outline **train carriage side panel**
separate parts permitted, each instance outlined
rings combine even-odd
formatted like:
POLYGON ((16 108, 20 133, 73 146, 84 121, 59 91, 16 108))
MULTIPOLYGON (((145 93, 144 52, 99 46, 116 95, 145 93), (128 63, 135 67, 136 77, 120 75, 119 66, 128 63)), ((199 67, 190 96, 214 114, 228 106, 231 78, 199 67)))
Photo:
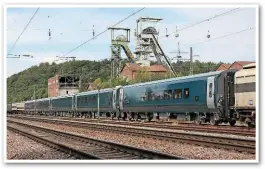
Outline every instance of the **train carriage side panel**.
MULTIPOLYGON (((89 111, 96 112, 98 107, 98 91, 96 90, 94 91, 92 91, 80 93, 76 95, 76 111, 83 112, 87 112, 89 111)), ((109 88, 110 89, 103 89, 99 91, 99 102, 100 112, 108 112, 113 110, 112 105, 112 97, 113 89, 109 88)))
POLYGON ((256 72, 256 68, 252 68, 250 69, 243 69, 237 72, 235 78, 235 108, 238 109, 255 110, 256 104, 256 92, 255 88, 256 82, 256 75, 255 77, 256 72))
POLYGON ((112 108, 113 110, 112 105, 112 101, 113 89, 102 89, 104 90, 100 91, 99 96, 99 104, 101 110, 102 108, 102 111, 100 110, 102 112, 108 112, 113 111, 112 108))
POLYGON ((64 96, 51 98, 51 103, 50 108, 51 106, 51 111, 55 112, 60 111, 65 111, 63 112, 70 111, 68 112, 74 111, 74 105, 73 107, 74 101, 73 103, 74 97, 74 95, 69 95, 71 96, 64 96))
POLYGON ((7 113, 11 113, 12 111, 12 103, 7 103, 7 113))
POLYGON ((36 111, 39 112, 48 112, 49 110, 50 102, 50 98, 45 98, 43 99, 39 99, 35 101, 36 111))
POLYGON ((26 101, 25 104, 25 111, 28 112, 34 112, 35 110, 35 101, 33 100, 29 100, 31 101, 26 101))
POLYGON ((247 123, 250 126, 255 126, 256 116, 255 118, 256 110, 256 63, 252 63, 252 64, 245 65, 242 70, 238 71, 235 76, 235 103, 234 108, 235 112, 235 116, 239 121, 247 123))
POLYGON ((81 112, 96 111, 97 107, 97 91, 88 91, 90 92, 85 92, 79 93, 75 95, 76 99, 76 110, 77 112, 81 112))
POLYGON ((207 74, 196 75, 185 77, 163 80, 134 85, 131 85, 123 87, 124 93, 124 100, 123 111, 128 112, 175 112, 179 113, 192 112, 207 112, 216 110, 208 107, 206 98, 207 84, 208 77, 214 77, 220 74, 220 72, 205 73, 207 74))
POLYGON ((230 106, 234 104, 234 76, 237 70, 231 69, 223 71, 216 77, 216 80, 215 85, 216 83, 215 92, 215 104, 219 113, 220 113, 219 115, 224 119, 226 120, 231 117, 230 116, 229 112, 230 106))
POLYGON ((20 103, 15 103, 16 107, 16 112, 19 113, 23 113, 25 110, 25 102, 18 102, 20 103))

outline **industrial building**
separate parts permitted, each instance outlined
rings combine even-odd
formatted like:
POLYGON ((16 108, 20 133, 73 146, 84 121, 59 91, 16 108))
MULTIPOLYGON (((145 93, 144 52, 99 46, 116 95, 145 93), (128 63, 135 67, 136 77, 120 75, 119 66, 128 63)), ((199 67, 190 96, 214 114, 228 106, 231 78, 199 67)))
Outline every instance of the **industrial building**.
POLYGON ((55 97, 60 96, 71 95, 79 92, 81 81, 80 82, 80 77, 77 75, 57 75, 48 79, 48 97, 55 97))

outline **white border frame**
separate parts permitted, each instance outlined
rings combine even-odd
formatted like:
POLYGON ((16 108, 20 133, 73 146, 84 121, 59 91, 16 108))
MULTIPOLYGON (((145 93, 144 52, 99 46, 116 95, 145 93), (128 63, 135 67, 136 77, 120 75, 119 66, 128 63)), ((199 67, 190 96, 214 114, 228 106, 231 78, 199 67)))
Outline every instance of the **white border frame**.
POLYGON ((7 103, 6 97, 7 85, 6 83, 7 75, 6 57, 4 57, 4 81, 5 79, 4 88, 4 116, 3 120, 4 128, 4 162, 7 163, 64 163, 62 164, 69 163, 258 163, 259 161, 260 136, 259 129, 260 126, 259 121, 260 117, 259 115, 260 111, 259 102, 259 85, 260 81, 259 70, 259 44, 259 28, 260 24, 259 19, 259 5, 254 3, 249 5, 239 4, 186 4, 167 3, 166 5, 162 3, 141 4, 139 3, 121 3, 117 4, 105 3, 104 4, 100 3, 86 3, 86 5, 82 4, 75 5, 73 4, 53 4, 49 5, 45 4, 38 4, 34 3, 30 4, 11 4, 7 3, 3 5, 4 11, 4 43, 3 45, 4 49, 4 53, 3 57, 7 55, 6 46, 7 38, 6 29, 7 17, 7 8, 16 7, 21 7, 34 8, 38 7, 43 8, 80 8, 78 7, 86 8, 95 8, 99 7, 104 8, 109 8, 113 7, 118 8, 124 7, 126 8, 141 7, 145 6, 147 8, 160 8, 164 7, 169 8, 209 8, 216 7, 214 8, 235 7, 247 7, 256 9, 256 58, 257 75, 256 92, 256 119, 258 119, 256 123, 258 127, 256 127, 256 160, 7 160, 6 141, 6 129, 6 107, 7 103))

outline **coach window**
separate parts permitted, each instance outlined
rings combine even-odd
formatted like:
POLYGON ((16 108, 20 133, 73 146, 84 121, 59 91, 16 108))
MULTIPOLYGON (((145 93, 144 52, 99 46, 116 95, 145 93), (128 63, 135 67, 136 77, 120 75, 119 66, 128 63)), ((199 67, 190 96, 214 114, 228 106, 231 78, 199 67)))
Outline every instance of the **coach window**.
POLYGON ((147 100, 152 100, 152 92, 147 92, 147 100))
POLYGON ((79 98, 78 97, 77 102, 80 103, 81 99, 79 98))
POLYGON ((168 90, 168 96, 169 98, 167 99, 171 99, 172 97, 172 90, 168 90))
POLYGON ((146 99, 146 94, 144 92, 141 97, 141 101, 145 101, 146 99))
POLYGON ((153 92, 152 94, 152 100, 155 100, 156 98, 156 96, 153 92))
POLYGON ((88 102, 88 98, 86 97, 85 96, 85 101, 83 102, 88 102))
POLYGON ((167 93, 168 98, 166 99, 171 99, 172 97, 172 90, 168 90, 167 93))
POLYGON ((184 98, 188 98, 189 96, 189 88, 184 88, 184 98))
POLYGON ((164 93, 164 98, 166 99, 170 99, 172 94, 171 95, 172 91, 173 90, 165 90, 164 93))
POLYGON ((182 89, 174 89, 174 99, 178 99, 182 98, 182 89))
POLYGON ((165 98, 163 92, 163 90, 160 94, 160 100, 164 100, 165 98))
POLYGON ((213 89, 212 85, 214 84, 210 83, 209 86, 209 96, 211 99, 212 95, 212 87, 213 89))

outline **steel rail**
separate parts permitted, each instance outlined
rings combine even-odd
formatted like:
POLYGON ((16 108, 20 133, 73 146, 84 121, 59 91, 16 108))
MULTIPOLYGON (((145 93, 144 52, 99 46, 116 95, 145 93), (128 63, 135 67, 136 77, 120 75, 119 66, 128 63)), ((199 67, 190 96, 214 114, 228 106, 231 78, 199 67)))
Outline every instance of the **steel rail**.
POLYGON ((246 152, 250 153, 255 154, 255 140, 251 139, 234 138, 221 136, 206 135, 190 133, 180 132, 161 131, 152 129, 143 128, 139 128, 131 126, 115 125, 105 124, 86 122, 71 121, 65 120, 61 120, 41 118, 19 117, 17 118, 36 121, 41 122, 51 123, 59 125, 66 125, 81 128, 88 128, 105 131, 124 134, 159 139, 170 141, 175 141, 179 142, 192 144, 209 147, 222 148, 230 150, 233 150, 241 152, 246 152))
POLYGON ((125 125, 133 126, 148 127, 163 129, 181 130, 194 131, 210 133, 212 132, 213 133, 230 134, 246 136, 250 136, 255 137, 255 130, 249 129, 246 127, 242 128, 238 128, 236 127, 230 128, 230 126, 205 126, 201 125, 191 126, 185 126, 185 124, 177 125, 167 124, 149 123, 145 123, 129 121, 122 121, 98 120, 85 119, 75 118, 76 119, 70 118, 63 118, 61 119, 70 120, 74 120, 86 122, 96 121, 97 123, 101 123, 125 125))
MULTIPOLYGON (((162 129, 182 130, 187 131, 193 131, 207 133, 213 133, 228 134, 244 136, 248 136, 255 137, 256 133, 255 129, 252 129, 247 127, 243 127, 217 126, 195 125, 188 123, 183 123, 176 125, 169 124, 153 123, 147 123, 132 121, 117 121, 102 119, 88 119, 78 118, 64 117, 60 118, 57 117, 56 119, 70 120, 72 120, 84 122, 93 122, 105 124, 111 124, 126 125, 131 126, 148 127, 162 129)), ((56 117, 52 117, 48 116, 47 118, 55 119, 55 118, 56 117)), ((36 117, 37 116, 34 116, 32 117, 36 117)), ((42 117, 40 116, 39 116, 38 117, 42 117)))
POLYGON ((98 158, 89 154, 85 153, 81 151, 64 145, 54 141, 46 139, 46 138, 31 134, 26 131, 24 131, 20 129, 10 126, 7 126, 7 129, 14 132, 27 137, 37 142, 45 145, 51 148, 58 150, 67 154, 69 154, 76 157, 76 158, 85 159, 98 159, 98 158))
MULTIPOLYGON (((163 153, 145 149, 138 148, 130 146, 120 144, 108 141, 105 141, 97 139, 90 138, 82 136, 50 129, 33 125, 17 122, 8 119, 8 123, 17 125, 16 131, 17 129, 29 135, 33 135, 33 137, 38 137, 38 139, 45 139, 45 141, 49 141, 56 142, 53 140, 58 140, 57 144, 59 144, 67 149, 73 150, 84 156, 90 157, 93 159, 158 159, 179 160, 184 158, 177 156, 163 153), (38 132, 30 132, 33 130, 38 132), (21 127, 24 128, 25 129, 21 129, 21 127)), ((12 126, 8 125, 9 129, 12 126)))

